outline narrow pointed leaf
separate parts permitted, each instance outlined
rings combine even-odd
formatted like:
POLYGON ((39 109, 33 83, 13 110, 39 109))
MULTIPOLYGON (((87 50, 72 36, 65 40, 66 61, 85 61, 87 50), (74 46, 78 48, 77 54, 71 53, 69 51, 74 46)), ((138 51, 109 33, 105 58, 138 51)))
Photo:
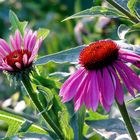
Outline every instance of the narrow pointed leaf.
POLYGON ((44 40, 48 35, 49 34, 49 30, 44 28, 39 28, 37 38, 41 38, 40 37, 44 40))
POLYGON ((89 9, 84 10, 84 11, 79 12, 63 20, 63 21, 76 18, 80 18, 83 17, 81 18, 92 16, 97 16, 101 15, 106 16, 111 18, 124 17, 126 18, 125 15, 122 14, 122 13, 115 9, 104 7, 100 6, 96 6, 94 7, 93 7, 89 9))
POLYGON ((35 65, 41 65, 45 64, 49 62, 62 63, 67 63, 65 62, 74 63, 78 61, 79 54, 80 52, 86 45, 81 45, 83 46, 80 46, 63 51, 60 51, 60 52, 49 55, 44 56, 38 59, 35 63, 35 65))
MULTIPOLYGON (((12 136, 18 133, 18 132, 21 128, 22 124, 24 124, 25 120, 21 117, 19 117, 10 113, 8 113, 4 111, 0 111, 0 120, 4 121, 5 122, 9 125, 8 130, 6 135, 7 137, 12 136)), ((47 133, 45 130, 40 127, 36 125, 32 125, 28 130, 30 132, 35 132, 45 134, 47 133)))
POLYGON ((22 35, 23 36, 24 35, 24 31, 28 23, 27 21, 20 22, 18 18, 14 12, 10 10, 9 15, 9 19, 11 23, 11 29, 14 33, 16 29, 18 29, 22 35))
POLYGON ((129 7, 130 13, 134 16, 136 16, 135 6, 136 2, 136 0, 129 0, 127 4, 128 9, 129 7))

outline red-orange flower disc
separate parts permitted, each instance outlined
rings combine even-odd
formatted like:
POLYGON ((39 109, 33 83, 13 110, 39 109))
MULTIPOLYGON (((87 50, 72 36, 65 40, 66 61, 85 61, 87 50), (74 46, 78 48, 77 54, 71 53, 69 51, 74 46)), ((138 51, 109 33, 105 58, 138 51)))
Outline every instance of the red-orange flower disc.
MULTIPOLYGON (((5 57, 5 61, 6 61, 8 65, 12 67, 14 71, 20 71, 21 67, 23 68, 21 69, 27 68, 27 64, 25 67, 25 64, 23 62, 23 56, 26 55, 28 59, 29 57, 30 59, 31 53, 31 52, 27 50, 15 50, 15 51, 10 53, 10 54, 5 57), (18 69, 18 64, 20 64, 19 68, 18 69), (17 66, 14 64, 17 63, 17 66)), ((31 64, 28 65, 28 66, 29 67, 31 64)))
POLYGON ((79 59, 79 63, 88 70, 90 70, 99 69, 104 67, 110 64, 116 60, 117 60, 118 56, 118 51, 119 49, 116 43, 111 40, 103 40, 96 42, 92 43, 88 46, 83 49, 80 54, 79 59))

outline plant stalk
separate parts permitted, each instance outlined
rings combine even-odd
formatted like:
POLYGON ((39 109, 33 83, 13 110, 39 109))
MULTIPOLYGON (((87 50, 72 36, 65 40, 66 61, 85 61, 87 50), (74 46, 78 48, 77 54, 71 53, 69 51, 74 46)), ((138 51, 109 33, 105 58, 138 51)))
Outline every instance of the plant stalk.
POLYGON ((50 126, 58 136, 61 140, 65 139, 64 138, 63 135, 57 126, 52 120, 46 110, 44 113, 43 109, 44 110, 41 104, 40 105, 40 101, 38 99, 36 94, 33 89, 29 79, 27 76, 22 76, 22 82, 26 90, 28 95, 36 107, 39 112, 41 112, 41 114, 44 119, 47 123, 47 124, 51 125, 50 126))
POLYGON ((118 10, 128 17, 131 21, 135 23, 139 23, 140 22, 138 18, 130 14, 130 12, 128 11, 116 2, 113 0, 106 0, 106 1, 116 8, 118 10))
POLYGON ((129 133, 132 139, 133 140, 138 140, 137 135, 136 137, 136 133, 133 127, 129 116, 127 111, 125 103, 124 103, 121 105, 116 101, 121 114, 126 126, 129 133))

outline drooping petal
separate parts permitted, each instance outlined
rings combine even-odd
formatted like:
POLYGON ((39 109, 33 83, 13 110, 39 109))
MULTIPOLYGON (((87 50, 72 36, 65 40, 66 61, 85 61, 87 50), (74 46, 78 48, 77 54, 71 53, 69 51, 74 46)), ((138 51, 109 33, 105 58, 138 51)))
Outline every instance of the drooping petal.
POLYGON ((70 82, 84 71, 84 70, 85 69, 81 68, 79 69, 66 80, 60 90, 59 95, 59 96, 63 96, 64 91, 66 90, 70 82))
POLYGON ((93 111, 96 111, 98 106, 99 100, 99 90, 97 78, 96 73, 96 71, 89 71, 88 74, 87 81, 88 81, 86 89, 84 95, 84 102, 87 108, 88 109, 92 108, 93 111))
POLYGON ((125 50, 125 52, 122 50, 120 50, 119 56, 119 60, 132 63, 134 65, 138 68, 140 68, 140 56, 136 54, 130 52, 129 54, 127 51, 127 54, 125 50))
POLYGON ((129 80, 126 76, 124 72, 122 70, 118 65, 114 63, 115 64, 113 64, 116 69, 117 70, 125 85, 130 94, 135 97, 134 89, 133 88, 129 80))
POLYGON ((104 99, 102 95, 100 95, 100 102, 104 109, 108 112, 110 111, 111 105, 108 105, 104 99))
MULTIPOLYGON (((88 109, 92 108, 92 105, 91 102, 92 104, 91 99, 91 95, 93 92, 91 86, 92 86, 92 82, 91 81, 93 80, 89 79, 88 82, 87 89, 87 93, 86 93, 84 102, 86 106, 87 110, 88 109)), ((91 75, 90 71, 89 74, 90 75, 91 75)))
POLYGON ((121 104, 122 106, 123 102, 124 94, 123 90, 122 85, 119 78, 116 73, 114 69, 110 66, 109 65, 109 69, 112 75, 113 75, 116 82, 115 94, 116 98, 120 105, 121 104))
POLYGON ((10 47, 9 46, 5 40, 1 39, 0 40, 0 46, 2 46, 4 50, 8 53, 12 52, 11 51, 10 47))
POLYGON ((104 85, 103 83, 104 87, 104 92, 102 94, 104 99, 108 105, 111 105, 113 103, 114 99, 114 91, 115 93, 114 89, 113 82, 110 75, 109 70, 108 72, 107 68, 104 68, 103 71, 103 79, 104 85))
POLYGON ((96 111, 98 106, 99 100, 99 88, 97 76, 96 71, 94 72, 92 72, 92 77, 89 78, 93 78, 91 80, 92 85, 91 86, 92 92, 89 93, 91 93, 89 98, 91 98, 91 103, 93 111, 96 111))
POLYGON ((99 92, 100 102, 104 108, 107 112, 110 110, 111 105, 108 105, 106 101, 103 96, 104 92, 104 83, 102 75, 100 70, 97 71, 97 76, 99 88, 99 92))
POLYGON ((86 94, 86 88, 88 83, 87 79, 88 81, 88 73, 85 73, 81 80, 77 89, 75 92, 74 101, 74 109, 75 111, 79 110, 82 105, 84 102, 84 94, 86 94))
POLYGON ((62 102, 66 102, 72 99, 76 92, 76 90, 78 87, 80 82, 83 77, 85 72, 84 71, 83 69, 79 69, 76 73, 69 77, 68 79, 64 84, 61 89, 60 92, 59 96, 63 97, 62 98, 62 102))
POLYGON ((119 67, 120 65, 126 75, 133 86, 136 90, 140 91, 140 79, 133 70, 130 69, 132 68, 130 68, 125 64, 120 61, 117 61, 117 62, 119 65, 119 67))
POLYGON ((128 62, 132 63, 132 64, 137 62, 140 61, 140 59, 135 57, 129 56, 121 56, 120 55, 119 60, 123 62, 124 60, 124 62, 128 62))
POLYGON ((131 59, 132 57, 135 58, 139 58, 140 60, 140 56, 132 52, 130 52, 120 49, 119 52, 119 56, 122 57, 129 58, 131 55, 131 59))

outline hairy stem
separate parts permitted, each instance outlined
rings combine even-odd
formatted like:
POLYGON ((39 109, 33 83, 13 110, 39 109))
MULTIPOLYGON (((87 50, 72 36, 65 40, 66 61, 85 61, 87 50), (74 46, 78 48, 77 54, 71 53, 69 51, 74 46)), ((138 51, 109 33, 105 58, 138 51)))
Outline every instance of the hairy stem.
POLYGON ((36 107, 37 109, 41 114, 44 119, 47 123, 47 124, 51 125, 50 126, 58 136, 61 140, 65 139, 63 137, 63 135, 59 129, 56 125, 52 120, 46 110, 45 112, 44 110, 38 99, 36 94, 33 89, 29 79, 27 76, 23 76, 22 78, 22 82, 26 90, 28 95, 36 107))
POLYGON ((133 127, 130 119, 126 108, 125 103, 124 103, 121 105, 116 101, 119 109, 124 121, 128 131, 132 139, 133 140, 138 140, 137 136, 136 135, 135 131, 133 127))
POLYGON ((139 23, 140 22, 138 18, 133 16, 133 15, 130 14, 130 12, 123 8, 123 7, 113 0, 106 0, 106 1, 116 8, 118 10, 128 17, 131 21, 135 23, 139 23))

